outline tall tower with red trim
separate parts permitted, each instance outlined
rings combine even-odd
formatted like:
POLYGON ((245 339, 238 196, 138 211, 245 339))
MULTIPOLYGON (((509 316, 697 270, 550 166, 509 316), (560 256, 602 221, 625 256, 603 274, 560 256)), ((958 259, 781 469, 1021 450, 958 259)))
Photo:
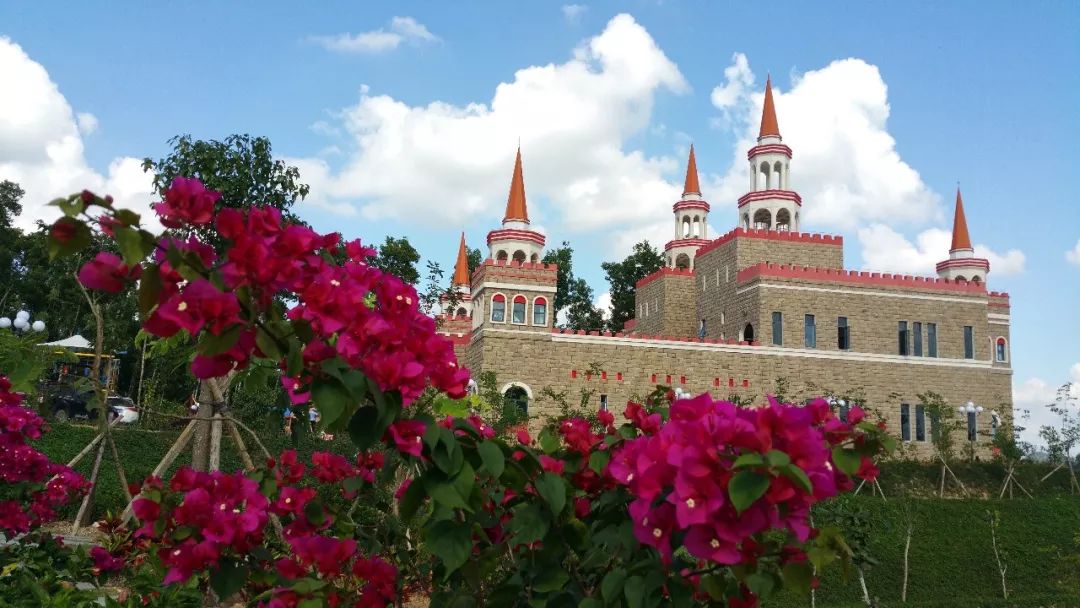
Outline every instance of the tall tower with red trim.
MULTIPOLYGON (((449 317, 469 317, 471 294, 470 276, 468 266, 468 254, 464 231, 461 234, 457 256, 451 281, 450 290, 454 295, 457 305, 453 310, 445 310, 445 315, 449 317)), ((442 303, 445 308, 450 299, 449 295, 442 297, 442 303)))
POLYGON ((711 207, 701 196, 694 146, 691 144, 682 198, 672 206, 675 217, 675 238, 665 245, 665 255, 666 265, 671 268, 693 269, 697 249, 708 243, 708 213, 711 207))
POLYGON ((518 147, 506 209, 501 229, 490 231, 487 237, 491 259, 496 261, 539 262, 543 255, 543 248, 545 244, 545 236, 531 229, 529 220, 524 186, 521 151, 518 147))
POLYGON ((751 178, 750 191, 738 199, 739 223, 742 228, 798 232, 800 223, 801 197, 790 188, 789 169, 792 152, 790 148, 782 142, 775 109, 770 77, 767 81, 762 116, 757 143, 748 153, 748 159, 751 166, 751 178))
POLYGON ((956 196, 952 239, 949 254, 949 259, 939 262, 936 266, 937 273, 942 278, 954 280, 966 280, 978 283, 985 283, 989 268, 989 260, 975 257, 968 230, 961 193, 958 187, 956 196))

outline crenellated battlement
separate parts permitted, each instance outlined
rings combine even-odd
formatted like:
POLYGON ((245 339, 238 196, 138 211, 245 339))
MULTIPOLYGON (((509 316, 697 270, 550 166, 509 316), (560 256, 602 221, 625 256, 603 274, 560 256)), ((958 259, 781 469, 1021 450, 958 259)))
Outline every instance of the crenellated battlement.
POLYGON ((634 286, 638 289, 654 281, 666 276, 679 277, 694 277, 694 271, 687 269, 669 268, 665 267, 660 269, 638 281, 634 286))
POLYGON ((845 283, 899 288, 924 289, 980 294, 986 294, 985 284, 929 277, 851 270, 788 265, 762 262, 737 271, 737 280, 741 283, 761 277, 795 279, 822 282, 841 282, 845 283))
POLYGON ((790 232, 760 229, 748 229, 740 227, 734 229, 712 241, 699 249, 697 253, 699 257, 722 246, 736 238, 745 238, 762 239, 774 241, 828 245, 838 247, 843 247, 843 237, 838 235, 831 235, 815 233, 790 232))
POLYGON ((989 299, 988 306, 996 308, 1003 308, 1007 309, 1011 307, 1009 294, 1005 292, 992 291, 988 293, 989 299))

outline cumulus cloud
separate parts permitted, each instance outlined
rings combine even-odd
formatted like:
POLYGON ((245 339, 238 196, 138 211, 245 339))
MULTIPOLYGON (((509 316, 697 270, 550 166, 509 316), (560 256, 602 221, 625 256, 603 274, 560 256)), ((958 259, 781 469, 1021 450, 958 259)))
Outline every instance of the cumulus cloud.
POLYGON ((133 209, 152 221, 149 205, 152 189, 151 176, 142 172, 139 159, 127 157, 113 159, 105 174, 95 171, 86 161, 82 136, 93 132, 98 126, 96 117, 88 113, 76 114, 42 65, 31 59, 19 45, 5 37, 0 37, 0 69, 9 90, 18 91, 19 95, 0 95, 0 180, 10 180, 19 183, 26 193, 22 201, 23 212, 15 222, 21 228, 32 229, 37 220, 49 222, 59 216, 59 210, 46 204, 52 199, 85 189, 112 194, 119 206, 133 209))
POLYGON ((311 36, 310 40, 328 50, 337 52, 348 53, 374 54, 393 50, 405 43, 417 44, 438 42, 439 38, 412 17, 394 16, 391 21, 388 29, 380 29, 354 34, 345 33, 327 36, 311 36))
POLYGON ((579 4, 566 4, 568 5, 563 5, 561 9, 565 19, 568 23, 575 24, 579 22, 582 16, 587 10, 588 6, 579 4))
MULTIPOLYGON (((792 185, 804 197, 804 223, 850 230, 871 222, 920 223, 941 218, 938 196, 929 189, 914 169, 901 159, 886 124, 890 111, 885 83, 877 67, 857 58, 834 61, 821 69, 804 72, 786 92, 775 79, 773 89, 779 125, 785 142, 795 151, 791 172, 792 185)), ((745 193, 751 175, 745 154, 756 142, 764 96, 762 84, 757 86, 745 55, 737 52, 725 73, 725 81, 712 91, 712 102, 738 137, 730 170, 722 180, 718 198, 731 201, 745 193)))
POLYGON ((355 206, 367 219, 403 217, 436 225, 460 225, 473 219, 494 224, 505 205, 517 141, 522 145, 525 184, 532 217, 559 232, 610 228, 615 222, 628 233, 665 216, 664 209, 678 197, 679 188, 663 177, 680 173, 684 160, 666 156, 653 157, 626 148, 626 141, 649 128, 654 99, 661 92, 685 93, 689 87, 679 70, 641 25, 626 14, 614 17, 601 33, 582 43, 564 63, 528 67, 518 70, 511 81, 497 84, 490 101, 458 105, 437 101, 419 107, 361 88, 359 103, 336 114, 351 148, 343 165, 334 168, 322 159, 292 159, 313 189, 309 201, 346 212, 355 206))
POLYGON ((594 302, 594 306, 602 312, 602 315, 605 320, 609 320, 611 313, 612 299, 610 291, 606 291, 597 297, 594 302))
POLYGON ((1078 240, 1076 244, 1072 249, 1065 252, 1065 257, 1068 262, 1078 265, 1080 265, 1080 240, 1078 240))
MULTIPOLYGON (((863 268, 880 271, 927 275, 934 275, 936 263, 948 258, 948 251, 951 245, 951 232, 943 229, 931 228, 918 233, 913 242, 886 224, 875 223, 857 231, 857 236, 862 249, 863 268)), ((1000 253, 983 244, 975 244, 975 256, 989 259, 992 276, 1009 276, 1022 273, 1025 269, 1026 255, 1018 249, 1011 249, 1000 253)))
POLYGON ((1067 382, 1072 383, 1070 396, 1075 399, 1080 399, 1080 361, 1069 368, 1066 380, 1047 381, 1038 377, 1028 378, 1020 383, 1014 383, 1013 392, 1014 416, 1016 416, 1016 424, 1024 427, 1021 437, 1026 441, 1035 445, 1040 445, 1044 443, 1038 436, 1039 428, 1059 422, 1059 418, 1049 410, 1048 405, 1055 402, 1059 395, 1059 390, 1067 382))

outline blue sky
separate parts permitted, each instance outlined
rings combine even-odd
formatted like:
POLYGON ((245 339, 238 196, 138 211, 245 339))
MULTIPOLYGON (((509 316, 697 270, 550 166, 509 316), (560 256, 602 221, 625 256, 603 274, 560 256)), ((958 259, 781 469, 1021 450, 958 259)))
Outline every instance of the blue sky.
POLYGON ((19 95, 0 103, 0 177, 21 178, 38 199, 79 188, 73 181, 126 192, 139 204, 141 178, 125 157, 161 156, 172 134, 216 139, 238 131, 270 137, 276 153, 297 162, 314 193, 300 212, 319 228, 378 242, 387 234, 408 236, 424 255, 450 265, 460 229, 476 247, 501 217, 516 143, 521 138, 530 211, 553 245, 568 239, 576 250, 575 268, 601 295, 606 289, 599 262, 620 257, 636 239, 670 239, 670 206, 678 194, 688 143, 695 142, 714 236, 735 225, 734 199, 744 191, 745 143, 756 124, 766 72, 777 87, 780 128, 794 151, 792 182, 803 195, 807 229, 844 234, 848 267, 930 273, 950 224, 954 189, 961 182, 973 240, 991 254, 990 288, 1012 293, 1012 346, 1018 404, 1041 403, 1065 380, 1080 380, 1080 258, 1070 263, 1065 253, 1078 247, 1076 166, 1080 163, 1080 47, 1075 40, 1080 4, 1065 2, 788 3, 582 2, 575 10, 562 3, 318 3, 318 8, 287 2, 174 4, 116 3, 0 3, 0 36, 10 48, 0 73, 19 95), (47 154, 48 144, 66 137, 65 154, 47 154))

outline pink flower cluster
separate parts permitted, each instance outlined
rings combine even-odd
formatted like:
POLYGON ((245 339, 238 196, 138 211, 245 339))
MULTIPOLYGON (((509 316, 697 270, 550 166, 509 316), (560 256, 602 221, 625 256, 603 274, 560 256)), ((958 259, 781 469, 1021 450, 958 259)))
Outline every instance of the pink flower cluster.
MULTIPOLYGON (((377 382, 381 390, 398 390, 408 405, 430 384, 454 397, 464 396, 468 372, 458 366, 451 343, 436 333, 433 319, 419 311, 417 293, 411 286, 365 262, 375 252, 356 241, 342 244, 338 234, 321 235, 304 226, 284 223, 278 210, 271 208, 254 208, 245 212, 234 209, 214 210, 220 194, 207 190, 197 179, 176 178, 156 209, 164 225, 175 228, 213 224, 229 245, 219 258, 211 248, 193 237, 184 243, 170 238, 161 241, 154 256, 161 285, 156 306, 143 329, 164 338, 183 330, 194 336, 204 330, 215 337, 239 328, 238 337, 224 353, 196 356, 192 371, 200 378, 216 377, 247 366, 252 356, 284 358, 283 352, 267 353, 256 345, 256 320, 275 322, 270 313, 275 296, 287 293, 297 304, 287 312, 287 319, 311 327, 301 347, 305 371, 296 379, 295 393, 322 374, 321 363, 336 355, 377 382), (176 254, 204 276, 187 282, 169 260, 177 261, 176 254)), ((114 292, 138 278, 146 269, 129 267, 113 254, 101 253, 81 269, 79 278, 86 287, 114 292)), ((99 223, 110 234, 118 220, 105 215, 99 223)), ((277 350, 284 351, 287 345, 277 343, 277 350)))
MULTIPOLYGON (((628 441, 613 453, 607 472, 635 497, 629 508, 636 538, 643 544, 654 547, 666 561, 672 555, 672 537, 679 533, 688 552, 706 562, 728 565, 752 561, 755 544, 751 537, 771 529, 790 530, 801 543, 810 537, 809 510, 812 504, 852 487, 851 479, 832 464, 831 447, 856 437, 852 426, 835 418, 824 400, 817 400, 804 407, 780 404, 773 400, 763 408, 740 408, 729 402, 715 401, 706 394, 692 399, 675 399, 670 408, 670 419, 662 425, 634 403, 626 409, 626 417, 647 434, 628 441), (759 498, 740 512, 732 502, 729 485, 742 470, 766 478, 768 484, 759 498), (790 466, 798 467, 810 483, 808 489, 790 466)), ((862 411, 852 407, 852 420, 862 419, 862 411)))
POLYGON ((29 445, 26 441, 40 438, 45 423, 35 412, 22 406, 22 395, 11 392, 11 384, 6 377, 0 375, 0 485, 6 488, 0 503, 0 533, 9 538, 56 518, 56 509, 89 490, 89 483, 81 476, 66 466, 51 462, 46 456, 29 445))

